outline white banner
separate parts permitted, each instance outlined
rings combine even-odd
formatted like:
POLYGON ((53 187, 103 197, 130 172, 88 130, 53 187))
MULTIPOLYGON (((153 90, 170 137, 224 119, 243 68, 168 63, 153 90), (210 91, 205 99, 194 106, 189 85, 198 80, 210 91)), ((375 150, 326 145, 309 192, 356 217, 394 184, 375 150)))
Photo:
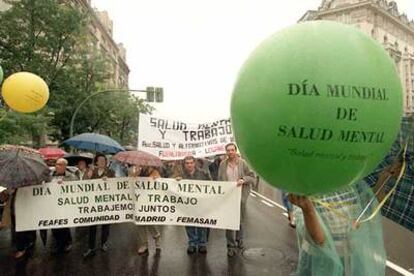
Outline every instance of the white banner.
POLYGON ((234 142, 233 134, 230 119, 217 120, 213 122, 194 124, 156 117, 151 115, 140 114, 138 137, 138 149, 152 154, 164 160, 178 160, 190 155, 198 158, 212 156, 225 153, 224 147, 227 143, 234 142))
POLYGON ((239 230, 241 190, 234 182, 225 182, 190 180, 158 179, 139 177, 141 178, 112 178, 105 181, 101 179, 65 182, 60 184, 53 182, 42 185, 19 188, 15 204, 16 210, 16 231, 24 231, 28 230, 84 226, 91 225, 130 222, 137 224, 170 225, 182 225, 239 230))

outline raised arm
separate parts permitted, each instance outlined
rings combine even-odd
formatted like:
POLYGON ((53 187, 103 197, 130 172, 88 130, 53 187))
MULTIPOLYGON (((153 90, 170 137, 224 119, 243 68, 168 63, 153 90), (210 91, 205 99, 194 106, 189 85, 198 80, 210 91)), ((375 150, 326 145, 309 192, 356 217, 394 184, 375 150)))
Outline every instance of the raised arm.
POLYGON ((302 209, 306 229, 314 242, 318 245, 323 245, 325 241, 325 237, 324 233, 320 224, 314 207, 311 201, 306 197, 297 195, 289 194, 289 199, 291 203, 296 205, 302 209))

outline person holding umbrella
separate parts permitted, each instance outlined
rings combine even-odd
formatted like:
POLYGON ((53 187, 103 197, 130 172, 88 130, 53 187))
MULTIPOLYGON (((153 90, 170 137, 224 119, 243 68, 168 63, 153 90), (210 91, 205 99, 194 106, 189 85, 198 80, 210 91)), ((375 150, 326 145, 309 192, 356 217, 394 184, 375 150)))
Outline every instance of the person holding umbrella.
MULTIPOLYGON (((161 252, 161 244, 160 246, 161 235, 157 228, 153 225, 138 225, 137 229, 139 240, 143 243, 138 249, 138 254, 143 255, 148 253, 148 244, 149 234, 153 237, 157 253, 161 252)), ((130 167, 129 176, 136 177, 149 177, 155 179, 161 177, 159 171, 155 167, 149 166, 145 166, 139 167, 134 165, 130 167)))
POLYGON ((0 145, 0 183, 8 190, 4 195, 10 202, 10 215, 12 227, 12 239, 14 239, 16 243, 16 253, 14 254, 14 258, 19 259, 26 256, 26 252, 34 246, 36 237, 36 231, 30 231, 16 232, 15 200, 18 192, 18 188, 26 186, 37 185, 50 180, 50 171, 48 167, 45 163, 39 152, 27 147, 11 145, 0 145))
POLYGON ((91 178, 92 174, 92 170, 91 170, 88 168, 87 159, 79 159, 76 166, 78 169, 75 173, 75 174, 79 180, 86 180, 91 178))
MULTIPOLYGON (((162 164, 160 158, 151 154, 141 151, 126 151, 117 153, 113 158, 115 160, 122 163, 129 164, 130 166, 128 173, 130 177, 150 177, 154 179, 161 177, 158 168, 161 168, 162 164)), ((159 253, 161 249, 160 245, 161 235, 154 225, 145 226, 147 225, 141 225, 137 227, 139 240, 142 241, 142 245, 138 249, 138 254, 143 255, 148 253, 148 243, 149 235, 151 235, 155 242, 156 252, 159 253)))
MULTIPOLYGON (((95 167, 91 175, 91 179, 98 179, 102 178, 104 180, 115 177, 115 173, 107 167, 108 164, 106 156, 103 154, 96 154, 94 161, 95 167)), ((95 247, 96 243, 97 225, 89 226, 89 238, 88 249, 83 255, 84 259, 95 255, 96 248, 95 247)), ((101 227, 102 231, 101 236, 101 248, 105 253, 109 249, 107 242, 109 235, 110 227, 109 223, 101 227)))
POLYGON ((75 154, 70 153, 72 154, 67 154, 62 158, 65 158, 68 162, 68 166, 76 167, 77 169, 74 173, 78 178, 79 180, 83 180, 90 179, 90 178, 92 174, 92 169, 88 166, 92 163, 93 159, 93 155, 89 153, 73 153, 75 154))

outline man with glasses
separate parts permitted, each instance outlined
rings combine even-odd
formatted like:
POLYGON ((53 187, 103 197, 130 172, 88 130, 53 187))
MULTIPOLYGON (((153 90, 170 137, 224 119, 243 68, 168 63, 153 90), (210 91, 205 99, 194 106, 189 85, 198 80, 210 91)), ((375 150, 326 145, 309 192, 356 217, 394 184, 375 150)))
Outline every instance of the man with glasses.
MULTIPOLYGON (((54 238, 56 242, 56 248, 54 254, 59 254, 66 253, 70 251, 72 247, 72 240, 71 233, 69 228, 61 228, 57 229, 52 229, 52 233, 54 238)), ((65 181, 74 181, 79 180, 75 175, 67 170, 68 160, 61 158, 56 161, 55 166, 55 170, 52 174, 53 180, 57 181, 58 184, 62 184, 65 181)))

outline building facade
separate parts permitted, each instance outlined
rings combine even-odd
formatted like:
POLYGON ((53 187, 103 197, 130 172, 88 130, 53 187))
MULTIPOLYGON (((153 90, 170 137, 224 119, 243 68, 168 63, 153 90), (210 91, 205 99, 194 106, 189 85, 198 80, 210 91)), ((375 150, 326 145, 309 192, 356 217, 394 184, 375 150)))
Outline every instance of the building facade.
MULTIPOLYGON (((67 0, 69 1, 84 12, 90 15, 89 30, 92 42, 95 47, 103 52, 108 59, 113 72, 107 86, 114 88, 128 88, 128 83, 129 69, 126 60, 126 50, 122 43, 116 43, 113 38, 113 23, 106 11, 99 11, 91 7, 91 0, 67 0)), ((7 10, 11 6, 0 0, 0 11, 7 10)))
POLYGON ((126 60, 126 50, 122 43, 116 43, 113 38, 113 23, 106 11, 99 11, 91 7, 91 0, 71 0, 81 8, 81 10, 89 14, 91 18, 89 25, 89 29, 93 45, 104 53, 109 60, 113 71, 112 76, 108 85, 113 88, 128 88, 128 81, 129 69, 126 60))
POLYGON ((335 21, 355 26, 382 44, 394 61, 397 69, 400 75, 404 93, 404 112, 408 115, 414 115, 414 22, 408 19, 404 13, 399 12, 397 5, 395 1, 379 0, 323 0, 318 10, 312 10, 305 13, 299 21, 316 20, 328 20, 335 21))

